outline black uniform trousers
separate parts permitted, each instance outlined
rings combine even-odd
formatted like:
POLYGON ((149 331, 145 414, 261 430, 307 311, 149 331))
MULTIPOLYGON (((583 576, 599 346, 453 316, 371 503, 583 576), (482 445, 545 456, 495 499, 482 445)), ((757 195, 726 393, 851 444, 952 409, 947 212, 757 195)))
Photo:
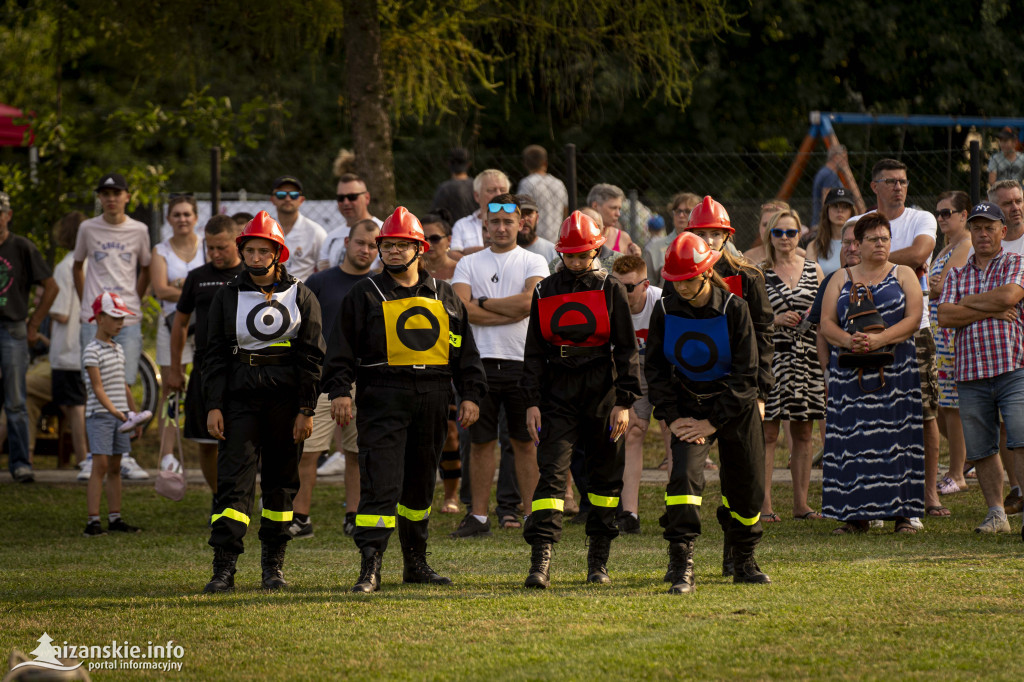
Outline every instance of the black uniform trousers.
POLYGON ((237 394, 228 395, 223 411, 225 441, 219 441, 217 489, 213 504, 210 545, 236 553, 243 553, 243 542, 253 509, 258 460, 262 457, 261 476, 262 504, 259 539, 266 544, 279 544, 292 539, 287 529, 293 518, 293 500, 299 488, 298 464, 301 456, 302 444, 293 442, 294 421, 298 412, 298 400, 293 391, 278 392, 265 390, 245 394, 245 401, 237 394))
POLYGON ((531 512, 524 527, 524 539, 532 545, 558 542, 561 538, 564 502, 567 485, 567 477, 574 448, 583 452, 583 467, 588 484, 587 498, 594 505, 587 518, 586 535, 616 538, 619 532, 614 522, 621 492, 624 463, 624 437, 617 442, 610 442, 608 420, 615 401, 615 392, 612 387, 610 366, 597 369, 563 369, 555 365, 549 365, 545 383, 546 392, 539 407, 542 415, 538 452, 539 481, 534 494, 531 512))
POLYGON ((360 496, 354 539, 360 551, 369 546, 383 553, 397 524, 401 546, 408 551, 425 551, 428 537, 428 524, 440 455, 446 439, 449 408, 454 398, 450 383, 430 390, 360 382, 356 391, 360 476, 360 496))
MULTIPOLYGON (((682 441, 673 435, 671 443, 673 466, 666 493, 666 512, 659 521, 664 529, 664 538, 672 543, 695 540, 701 533, 700 509, 705 482, 704 465, 712 443, 717 440, 719 447, 722 502, 716 514, 728 541, 740 554, 753 551, 761 537, 760 509, 764 500, 764 480, 765 450, 761 418, 755 402, 751 402, 745 412, 723 424, 704 445, 682 441)), ((703 420, 713 411, 713 400, 702 404, 696 400, 687 403, 684 413, 703 420)))

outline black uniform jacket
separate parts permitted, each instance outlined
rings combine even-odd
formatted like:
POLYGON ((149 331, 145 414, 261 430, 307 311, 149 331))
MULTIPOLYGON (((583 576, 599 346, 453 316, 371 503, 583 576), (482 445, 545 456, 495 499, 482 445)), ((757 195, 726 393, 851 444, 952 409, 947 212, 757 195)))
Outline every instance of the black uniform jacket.
POLYGON ((574 369, 582 373, 596 371, 594 363, 607 363, 610 356, 613 366, 613 382, 616 406, 630 407, 641 395, 639 357, 630 309, 623 285, 610 276, 605 283, 602 277, 593 272, 577 277, 566 269, 561 269, 538 283, 534 290, 525 347, 522 386, 529 406, 539 406, 546 381, 551 379, 545 376, 548 366, 556 366, 564 370, 574 369), (561 356, 560 347, 547 342, 542 333, 537 300, 546 297, 602 289, 609 315, 610 330, 609 343, 594 348, 594 354, 561 356))
POLYGON ((328 349, 324 375, 324 391, 332 399, 351 396, 351 386, 358 376, 375 384, 419 390, 436 390, 453 382, 461 399, 479 404, 487 390, 486 376, 472 333, 465 307, 448 283, 437 280, 421 269, 418 282, 411 287, 401 286, 387 271, 371 276, 356 283, 343 300, 333 328, 328 335, 328 349), (448 314, 450 334, 461 338, 458 346, 450 345, 448 351, 448 364, 421 367, 388 365, 387 339, 381 293, 389 300, 419 297, 434 299, 436 295, 448 314))
POLYGON ((283 354, 292 356, 288 364, 250 366, 239 359, 235 324, 239 291, 260 292, 260 288, 254 284, 248 272, 244 271, 231 282, 221 287, 215 295, 208 312, 208 347, 203 359, 203 397, 208 410, 222 409, 227 395, 232 394, 237 398, 250 391, 294 391, 298 397, 298 407, 315 409, 318 396, 324 353, 321 312, 318 300, 304 285, 286 272, 282 266, 281 280, 274 291, 280 292, 297 286, 296 303, 302 319, 297 334, 287 349, 273 348, 257 351, 260 355, 283 354))
POLYGON ((758 396, 758 350, 747 304, 744 300, 717 287, 712 287, 712 296, 707 305, 697 308, 682 299, 672 289, 654 308, 650 322, 645 360, 645 374, 648 384, 648 396, 654 407, 654 416, 670 425, 679 417, 707 418, 716 429, 749 408, 758 396), (724 309, 726 317, 732 361, 730 373, 724 377, 710 381, 694 381, 682 374, 667 358, 664 351, 665 314, 692 319, 706 319, 721 316, 724 309), (700 395, 720 394, 714 398, 710 414, 697 414, 687 411, 687 404, 696 404, 696 397, 690 393, 700 395), (726 305, 726 300, 731 296, 732 300, 726 305))
POLYGON ((746 268, 733 269, 724 259, 720 259, 715 265, 716 272, 724 278, 739 275, 742 284, 743 298, 746 301, 754 328, 758 351, 758 397, 765 401, 775 382, 772 370, 772 360, 774 352, 773 336, 774 330, 774 313, 768 296, 764 277, 746 268))

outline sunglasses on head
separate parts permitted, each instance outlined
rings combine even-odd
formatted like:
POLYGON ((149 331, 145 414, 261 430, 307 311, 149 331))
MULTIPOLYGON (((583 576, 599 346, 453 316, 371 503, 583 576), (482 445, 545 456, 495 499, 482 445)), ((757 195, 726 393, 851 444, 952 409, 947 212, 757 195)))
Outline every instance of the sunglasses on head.
POLYGON ((777 238, 781 238, 785 237, 792 238, 796 237, 799 233, 799 230, 795 229, 780 229, 776 228, 771 230, 771 235, 777 238))
POLYGON ((432 244, 436 244, 447 237, 447 235, 439 234, 433 234, 426 237, 427 241, 432 244))
POLYGON ((357 193, 341 194, 337 194, 336 200, 340 203, 347 200, 348 202, 353 203, 359 199, 359 197, 367 192, 359 192, 357 193))
POLYGON ((488 204, 488 211, 491 213, 495 213, 504 212, 509 214, 513 214, 519 209, 516 203, 502 203, 492 202, 488 204))
POLYGON ((285 191, 279 190, 274 192, 274 196, 279 200, 283 200, 287 198, 291 198, 292 200, 296 200, 301 197, 302 193, 301 191, 285 191))
POLYGON ((952 209, 940 209, 935 212, 936 217, 944 219, 948 219, 954 214, 962 212, 952 209))

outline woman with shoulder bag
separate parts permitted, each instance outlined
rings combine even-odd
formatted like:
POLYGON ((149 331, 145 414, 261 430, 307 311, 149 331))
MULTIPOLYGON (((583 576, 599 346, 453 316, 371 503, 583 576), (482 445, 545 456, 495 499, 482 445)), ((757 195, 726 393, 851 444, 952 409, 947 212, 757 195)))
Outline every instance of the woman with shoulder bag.
POLYGON ((829 425, 824 446, 822 516, 846 522, 833 531, 837 534, 866 533, 870 520, 896 520, 895 533, 916 533, 908 519, 924 515, 924 454, 920 383, 913 336, 920 323, 923 301, 918 279, 911 268, 889 262, 891 231, 887 218, 872 212, 859 219, 853 231, 863 259, 860 264, 839 272, 831 279, 823 301, 822 333, 833 348, 830 363, 826 418, 829 425))

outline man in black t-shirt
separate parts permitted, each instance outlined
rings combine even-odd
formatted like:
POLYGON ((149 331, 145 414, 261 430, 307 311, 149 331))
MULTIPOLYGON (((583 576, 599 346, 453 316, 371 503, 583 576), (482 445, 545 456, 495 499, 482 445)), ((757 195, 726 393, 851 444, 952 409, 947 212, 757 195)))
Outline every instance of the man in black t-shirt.
POLYGON ((13 215, 8 194, 0 191, 0 370, 2 370, 4 407, 7 418, 9 445, 9 470, 17 482, 32 482, 34 478, 29 457, 29 421, 26 406, 26 375, 29 364, 29 343, 34 344, 39 337, 38 330, 58 292, 52 273, 34 244, 25 237, 10 233, 9 228, 13 215), (28 322, 28 300, 32 285, 41 284, 44 289, 39 305, 28 322))
MULTIPOLYGON (((304 443, 303 454, 299 465, 300 487, 293 501, 293 521, 288 530, 294 538, 312 537, 313 529, 309 517, 312 493, 318 475, 330 475, 345 472, 346 513, 343 531, 348 535, 354 534, 356 510, 358 506, 360 487, 356 425, 354 418, 346 427, 337 427, 331 416, 330 401, 326 394, 321 394, 315 411, 312 434, 304 443), (317 462, 321 453, 330 449, 332 435, 341 454, 336 451, 317 469, 317 462)), ((356 283, 370 275, 372 265, 377 257, 376 240, 380 228, 373 219, 364 219, 355 223, 345 240, 343 260, 339 266, 315 273, 305 283, 320 303, 323 325, 323 335, 326 343, 335 325, 342 301, 356 283)))
POLYGON ((195 313, 193 370, 186 394, 184 436, 199 445, 200 463, 204 478, 212 490, 216 491, 217 453, 217 442, 207 431, 207 411, 203 405, 201 385, 201 362, 207 346, 207 314, 215 293, 244 270, 235 241, 240 229, 231 216, 217 215, 210 219, 205 228, 206 264, 189 272, 179 298, 171 335, 171 367, 169 375, 164 380, 169 390, 180 390, 185 382, 181 361, 183 348, 188 335, 192 314, 195 313))

